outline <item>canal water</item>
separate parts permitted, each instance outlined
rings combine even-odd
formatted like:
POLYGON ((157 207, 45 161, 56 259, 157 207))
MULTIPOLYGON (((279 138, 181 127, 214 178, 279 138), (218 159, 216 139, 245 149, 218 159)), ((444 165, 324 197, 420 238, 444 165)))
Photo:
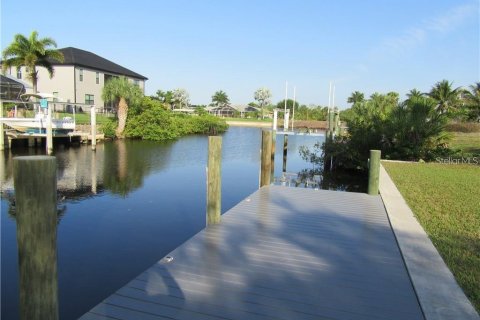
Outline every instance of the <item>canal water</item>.
MULTIPOLYGON (((60 319, 76 319, 188 239, 205 227, 207 142, 207 136, 189 136, 173 142, 123 141, 106 142, 97 146, 97 151, 93 153, 88 145, 55 150, 58 167, 57 178, 58 188, 57 262, 59 309, 60 319)), ((13 189, 12 165, 14 155, 43 154, 43 150, 19 149, 0 154, 0 177, 2 185, 1 210, 1 319, 19 319, 19 258, 13 189)), ((231 127, 223 136, 222 175, 222 212, 226 211, 258 189, 259 179, 261 130, 256 128, 231 127)), ((295 174, 305 169, 311 169, 313 165, 301 159, 298 150, 301 145, 311 148, 324 137, 298 136, 289 136, 288 143, 287 179, 282 178, 283 136, 278 135, 275 162, 275 175, 279 184, 295 185, 295 174)), ((365 186, 364 181, 348 176, 333 183, 319 184, 332 189, 363 191, 365 186)), ((34 281, 35 269, 20 276, 34 281)))

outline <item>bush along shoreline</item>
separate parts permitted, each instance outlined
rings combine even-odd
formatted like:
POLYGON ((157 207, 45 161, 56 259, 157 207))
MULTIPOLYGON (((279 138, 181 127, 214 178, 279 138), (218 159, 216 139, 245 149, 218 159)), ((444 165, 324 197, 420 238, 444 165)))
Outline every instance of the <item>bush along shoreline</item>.
MULTIPOLYGON (((176 114, 172 112, 161 102, 145 96, 140 103, 129 108, 125 132, 125 138, 159 141, 172 140, 191 134, 208 134, 212 135, 223 133, 228 129, 228 125, 224 120, 208 114, 204 112, 192 115, 176 114)), ((105 136, 111 138, 115 137, 116 121, 111 121, 102 125, 105 136)))

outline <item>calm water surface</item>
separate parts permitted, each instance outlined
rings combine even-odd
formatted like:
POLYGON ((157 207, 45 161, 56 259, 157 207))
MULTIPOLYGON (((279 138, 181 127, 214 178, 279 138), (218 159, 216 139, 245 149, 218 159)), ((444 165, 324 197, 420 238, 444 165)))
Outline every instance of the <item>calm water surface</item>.
MULTIPOLYGON (((182 243, 205 227, 207 142, 207 136, 190 136, 174 142, 165 143, 138 141, 124 141, 108 142, 98 145, 94 154, 88 146, 66 148, 55 152, 58 168, 59 221, 57 226, 58 288, 60 319, 76 319, 182 243)), ((222 183, 222 212, 225 212, 257 189, 259 176, 261 129, 232 127, 223 136, 222 183)), ((17 155, 33 154, 43 152, 25 149, 8 151, 0 155, 0 178, 2 183, 1 218, 1 319, 18 319, 19 291, 18 253, 16 235, 17 230, 13 202, 12 158, 17 155)), ((323 137, 289 136, 287 171, 295 173, 312 166, 299 158, 298 149, 301 145, 311 146, 323 137)), ((283 137, 278 134, 275 162, 275 176, 281 176, 282 167, 283 137)), ((363 188, 362 183, 355 183, 348 188, 363 188)))

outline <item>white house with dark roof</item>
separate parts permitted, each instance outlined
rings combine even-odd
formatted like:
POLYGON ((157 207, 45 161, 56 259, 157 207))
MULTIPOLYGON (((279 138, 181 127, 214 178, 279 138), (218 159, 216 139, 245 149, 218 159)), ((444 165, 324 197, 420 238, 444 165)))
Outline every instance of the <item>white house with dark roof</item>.
MULTIPOLYGON (((71 47, 60 49, 64 56, 64 62, 52 61, 54 72, 54 76, 50 78, 47 70, 41 67, 37 67, 38 73, 38 79, 37 88, 38 92, 49 93, 60 98, 58 99, 66 102, 91 104, 96 106, 100 109, 106 106, 101 97, 104 84, 111 77, 125 76, 133 83, 137 84, 144 93, 145 87, 145 82, 148 78, 93 53, 83 50, 71 47)), ((27 76, 25 67, 18 69, 12 67, 8 72, 11 76, 29 83, 31 83, 27 76)), ((31 93, 31 89, 26 92, 31 93)))

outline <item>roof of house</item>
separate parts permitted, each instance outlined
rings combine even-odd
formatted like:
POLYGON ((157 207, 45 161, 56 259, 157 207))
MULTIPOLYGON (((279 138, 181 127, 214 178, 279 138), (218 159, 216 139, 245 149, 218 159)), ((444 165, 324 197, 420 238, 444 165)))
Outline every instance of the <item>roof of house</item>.
POLYGON ((124 75, 129 77, 147 80, 148 78, 106 59, 88 51, 87 51, 72 47, 63 48, 58 50, 63 53, 64 57, 64 62, 51 61, 52 65, 72 65, 95 69, 118 75, 124 75))

